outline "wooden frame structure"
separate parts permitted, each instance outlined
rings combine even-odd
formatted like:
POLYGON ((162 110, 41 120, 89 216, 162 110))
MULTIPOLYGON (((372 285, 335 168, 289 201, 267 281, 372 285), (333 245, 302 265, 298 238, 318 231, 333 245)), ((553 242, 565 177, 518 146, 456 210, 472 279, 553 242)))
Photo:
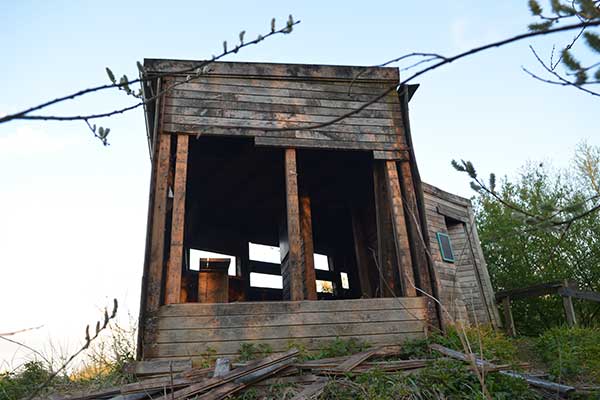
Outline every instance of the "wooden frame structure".
POLYGON ((289 340, 299 340, 309 347, 335 336, 361 337, 384 344, 424 334, 427 328, 441 328, 441 312, 430 299, 439 297, 435 268, 427 253, 430 245, 424 197, 412 146, 407 105, 417 86, 402 87, 346 119, 315 129, 308 128, 354 110, 399 83, 398 69, 287 64, 239 63, 211 63, 202 76, 188 77, 199 62, 151 59, 144 62, 144 96, 149 99, 163 92, 146 107, 147 132, 152 161, 147 239, 140 314, 139 358, 168 358, 198 356, 210 346, 220 354, 230 354, 240 340, 261 340, 277 349, 289 340), (190 258, 190 248, 235 256, 235 274, 226 279, 229 304, 198 304, 197 276, 190 258), (279 247, 280 264, 250 259, 249 242, 279 247), (252 283, 251 274, 281 275, 281 289, 258 288, 252 283), (326 269, 315 266, 315 254, 324 254, 328 261, 326 269), (318 289, 317 282, 330 282, 331 293, 318 289))

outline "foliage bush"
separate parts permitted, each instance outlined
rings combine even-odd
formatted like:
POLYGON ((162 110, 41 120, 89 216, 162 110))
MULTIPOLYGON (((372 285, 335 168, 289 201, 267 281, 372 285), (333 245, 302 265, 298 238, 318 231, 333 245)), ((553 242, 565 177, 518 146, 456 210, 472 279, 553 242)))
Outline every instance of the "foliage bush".
MULTIPOLYGON (((474 202, 478 230, 491 279, 495 290, 512 289, 567 279, 576 281, 582 290, 600 291, 600 240, 600 212, 590 213, 570 224, 568 230, 545 228, 528 222, 527 218, 502 204, 489 194, 481 192, 474 202)), ((572 167, 564 171, 557 171, 541 164, 529 164, 524 167, 517 179, 510 181, 504 177, 496 191, 499 197, 532 215, 551 216, 560 208, 568 210, 574 203, 584 208, 595 203, 584 201, 600 197, 600 176, 597 169, 589 168, 591 164, 600 165, 600 149, 584 145, 579 149, 572 167)), ((558 294, 513 301, 511 307, 517 331, 522 335, 536 336, 548 329, 565 323, 562 301, 558 294)), ((579 322, 585 326, 598 326, 600 305, 587 301, 575 301, 574 305, 579 322)))
MULTIPOLYGON (((376 370, 352 377, 331 381, 320 399, 325 400, 377 400, 400 399, 404 400, 447 399, 485 399, 480 383, 463 363, 451 360, 438 359, 425 368, 412 374, 386 374, 376 370)), ((537 394, 530 390, 525 382, 520 380, 494 373, 486 376, 485 384, 490 394, 493 399, 516 399, 531 400, 540 398, 537 394)))
POLYGON ((547 366, 552 378, 558 381, 579 382, 590 384, 600 384, 600 328, 575 328, 557 327, 547 331, 536 340, 536 349, 541 359, 547 366))

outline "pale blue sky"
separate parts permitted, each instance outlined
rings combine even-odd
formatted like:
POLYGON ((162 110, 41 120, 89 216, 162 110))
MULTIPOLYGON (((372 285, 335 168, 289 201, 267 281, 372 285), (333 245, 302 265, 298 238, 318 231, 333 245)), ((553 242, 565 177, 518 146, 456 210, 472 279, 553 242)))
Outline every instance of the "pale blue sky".
MULTIPOLYGON (((246 30, 247 39, 268 31, 273 16, 283 23, 290 12, 302 22, 291 35, 278 37, 243 51, 227 60, 328 64, 373 65, 412 51, 433 51, 448 55, 525 31, 530 19, 525 1, 390 1, 311 1, 227 2, 5 1, 0 4, 0 36, 2 44, 0 114, 4 114, 93 85, 107 83, 104 67, 110 66, 116 74, 136 75, 135 61, 147 58, 202 59, 220 51, 224 38, 234 44, 241 29, 246 30)), ((0 130, 0 332, 43 324, 45 328, 22 338, 39 347, 51 336, 61 343, 77 343, 83 328, 113 296, 119 299, 126 310, 136 316, 143 259, 149 167, 143 114, 139 110, 103 123, 111 128, 110 147, 102 147, 83 124, 6 122, 0 130)), ((411 103, 411 125, 421 174, 425 181, 459 194, 471 196, 467 180, 448 166, 452 158, 471 159, 482 173, 514 174, 526 160, 551 159, 558 168, 568 164, 576 144, 583 139, 600 146, 598 127, 598 99, 572 89, 545 85, 528 77, 519 68, 523 65, 538 69, 526 45, 535 43, 545 56, 552 43, 564 44, 571 38, 565 35, 523 42, 457 62, 417 79, 421 86, 411 103)), ((111 109, 130 100, 119 93, 90 96, 86 101, 68 102, 47 111, 71 114, 111 109)), ((0 342, 0 360, 13 357, 15 350, 0 342)))

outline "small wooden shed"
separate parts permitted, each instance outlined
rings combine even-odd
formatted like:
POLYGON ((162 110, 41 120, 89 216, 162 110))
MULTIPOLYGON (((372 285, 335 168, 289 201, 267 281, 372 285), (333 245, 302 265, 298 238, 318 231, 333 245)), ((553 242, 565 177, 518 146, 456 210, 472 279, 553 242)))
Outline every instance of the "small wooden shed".
POLYGON ((440 329, 447 322, 446 307, 458 318, 497 324, 493 295, 477 238, 469 202, 421 183, 412 146, 407 104, 418 86, 399 86, 399 72, 394 68, 224 62, 211 63, 200 76, 189 76, 202 62, 148 59, 144 63, 144 97, 152 100, 146 108, 147 135, 152 161, 147 237, 140 314, 139 358, 197 358, 210 349, 221 355, 237 353, 241 342, 263 343, 278 351, 295 341, 312 350, 335 337, 355 337, 377 344, 389 344, 424 335, 428 329, 440 329), (250 255, 252 245, 270 246, 278 251, 279 259, 264 261, 250 255), (221 269, 202 270, 215 254, 232 258, 227 277, 221 269), (439 258, 440 249, 455 249, 468 241, 470 258, 439 258), (355 114, 328 125, 315 127, 360 108, 377 97, 382 97, 355 114), (279 286, 260 284, 269 277, 279 279, 279 286), (192 252, 205 253, 199 265, 192 252), (441 305, 431 299, 442 299, 441 305))

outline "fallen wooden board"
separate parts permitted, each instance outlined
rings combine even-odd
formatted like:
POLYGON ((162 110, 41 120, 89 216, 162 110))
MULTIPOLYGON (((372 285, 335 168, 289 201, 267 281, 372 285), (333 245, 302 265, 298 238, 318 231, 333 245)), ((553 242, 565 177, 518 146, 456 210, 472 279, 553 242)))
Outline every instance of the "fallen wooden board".
POLYGON ((324 378, 321 378, 310 385, 306 387, 299 393, 290 400, 307 400, 317 396, 322 393, 324 389, 328 382, 328 379, 324 378))
POLYGON ((350 371, 365 361, 370 358, 375 354, 376 354, 379 349, 371 350, 355 354, 334 368, 334 372, 348 372, 350 371))
MULTIPOLYGON (((500 370, 498 372, 504 375, 519 379, 525 380, 529 385, 565 395, 571 392, 575 391, 575 387, 544 380, 534 376, 516 372, 514 371, 500 370)), ((487 369, 499 368, 498 366, 483 360, 477 358, 473 355, 469 356, 461 352, 456 351, 437 344, 434 344, 429 347, 435 350, 450 357, 467 362, 475 362, 477 366, 480 366, 487 369)))
POLYGON ((138 376, 145 375, 169 374, 172 372, 181 372, 187 370, 192 369, 192 363, 191 358, 187 360, 156 360, 140 361, 128 363, 123 368, 124 372, 138 376))

